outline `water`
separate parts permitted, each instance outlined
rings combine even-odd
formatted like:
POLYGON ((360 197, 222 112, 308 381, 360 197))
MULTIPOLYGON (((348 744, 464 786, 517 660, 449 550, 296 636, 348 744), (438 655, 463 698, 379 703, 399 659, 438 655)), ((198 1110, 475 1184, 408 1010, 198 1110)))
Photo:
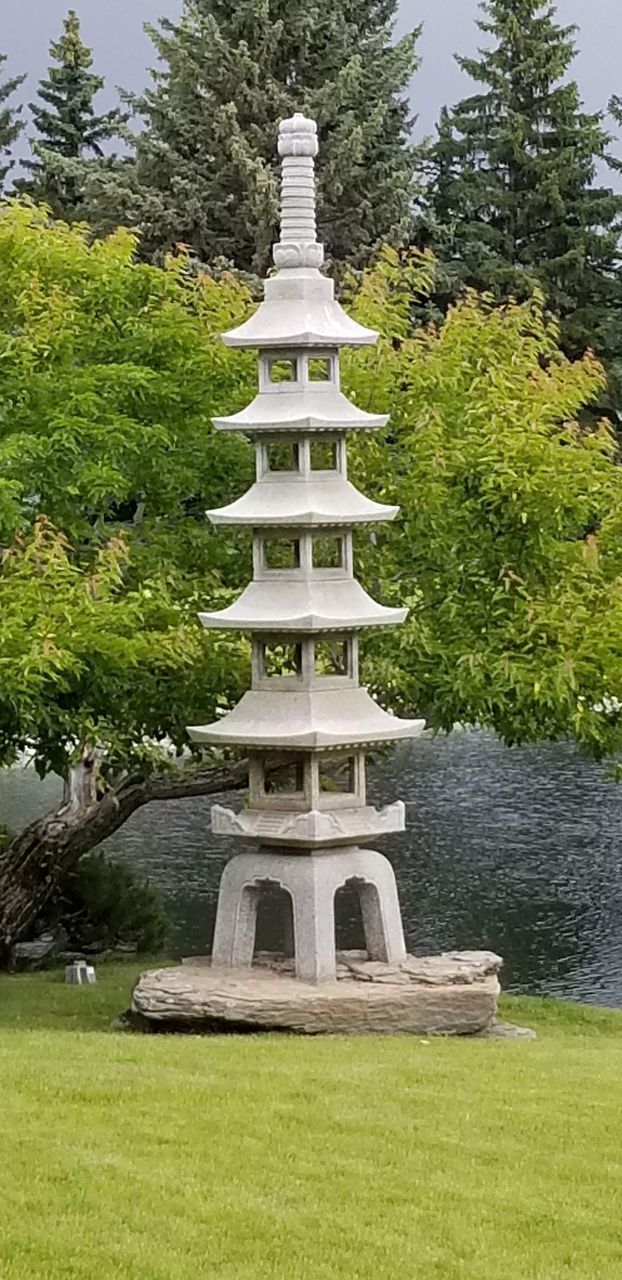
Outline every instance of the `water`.
MULTIPOLYGON (((370 794, 376 803, 403 797, 407 806, 407 833, 387 838, 384 848, 395 866, 409 949, 419 951, 480 946, 499 951, 505 958, 504 987, 512 992, 552 994, 581 1001, 622 1007, 622 789, 567 743, 507 750, 490 734, 458 731, 447 737, 418 739, 378 761, 370 770, 370 794)), ((212 836, 209 829, 210 797, 154 804, 138 813, 107 843, 107 851, 127 859, 161 889, 173 924, 175 949, 185 953, 205 950, 211 942, 218 884, 229 842, 212 836)), ((53 805, 59 790, 53 778, 41 785, 30 771, 0 771, 0 819, 15 829, 53 805)))

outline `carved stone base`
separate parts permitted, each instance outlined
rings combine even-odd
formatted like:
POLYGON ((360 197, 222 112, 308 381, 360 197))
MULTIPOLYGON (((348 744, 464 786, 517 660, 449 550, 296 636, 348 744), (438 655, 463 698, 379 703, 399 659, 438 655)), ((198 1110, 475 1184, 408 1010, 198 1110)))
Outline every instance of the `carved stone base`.
POLYGON ((383 835, 405 831, 405 806, 400 800, 379 809, 368 806, 322 811, 310 810, 303 813, 247 809, 237 812, 219 805, 211 806, 211 826, 213 833, 276 846, 283 845, 290 849, 299 845, 303 850, 341 845, 359 844, 383 835))
POLYGON ((407 1033, 421 1035, 473 1035, 489 1029, 495 1019, 502 959, 490 952, 458 952, 423 958, 410 956, 395 965, 368 960, 365 953, 340 953, 336 981, 313 984, 294 978, 291 961, 277 961, 272 957, 259 957, 253 968, 225 970, 211 967, 210 959, 193 958, 180 966, 143 973, 133 992, 132 1011, 159 1029, 192 1032, 215 1032, 229 1030, 280 1030, 308 1034, 407 1033))
POLYGON ((250 968, 255 948, 257 914, 262 885, 275 884, 289 897, 292 912, 295 974, 298 980, 312 983, 334 981, 336 973, 334 902, 337 889, 350 882, 358 893, 367 952, 373 960, 395 965, 405 960, 406 954, 395 876, 390 862, 377 851, 355 848, 293 853, 263 848, 237 855, 226 864, 220 884, 213 947, 213 968, 238 969, 250 968))

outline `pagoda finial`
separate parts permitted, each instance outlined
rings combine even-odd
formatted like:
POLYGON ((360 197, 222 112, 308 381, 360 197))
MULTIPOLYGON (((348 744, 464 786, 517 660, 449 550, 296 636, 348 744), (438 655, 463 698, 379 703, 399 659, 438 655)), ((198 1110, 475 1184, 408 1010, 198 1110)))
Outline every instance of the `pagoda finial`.
POLYGON ((290 118, 280 122, 279 129, 278 150, 282 160, 281 220, 280 240, 273 248, 273 258, 276 268, 320 268, 324 259, 323 246, 317 242, 314 160, 318 152, 317 123, 298 112, 290 118))

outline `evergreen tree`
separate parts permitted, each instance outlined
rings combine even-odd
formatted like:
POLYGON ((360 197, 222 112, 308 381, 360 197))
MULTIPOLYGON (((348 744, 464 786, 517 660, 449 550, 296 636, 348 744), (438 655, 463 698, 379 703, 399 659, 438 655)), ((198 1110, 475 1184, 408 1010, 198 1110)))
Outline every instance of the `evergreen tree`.
POLYGON ((364 262, 381 241, 408 238, 412 224, 415 153, 408 140, 411 124, 405 90, 416 65, 417 30, 394 43, 392 39, 397 0, 272 0, 186 0, 180 23, 163 20, 159 28, 148 28, 163 67, 153 74, 153 85, 143 96, 127 100, 147 126, 137 138, 131 164, 82 166, 83 180, 91 196, 89 214, 102 230, 128 219, 139 224, 147 251, 156 256, 182 241, 205 263, 223 258, 241 269, 262 272, 267 268, 278 215, 278 175, 274 145, 278 120, 300 109, 318 119, 320 138, 320 230, 334 261, 364 262))
MULTIPOLYGON (((10 105, 9 101, 16 89, 25 81, 25 75, 10 78, 0 84, 0 190, 13 163, 10 157, 10 150, 23 128, 23 123, 17 119, 21 106, 16 108, 10 105)), ((0 53, 0 70, 6 61, 6 55, 0 53)))
POLYGON ((482 89, 443 114, 436 141, 428 156, 431 171, 427 208, 421 231, 421 241, 433 244, 443 261, 439 302, 442 309, 462 284, 491 292, 496 299, 528 296, 537 282, 543 287, 550 308, 561 317, 565 349, 575 355, 592 344, 606 359, 612 341, 611 320, 622 300, 619 250, 622 198, 596 181, 598 166, 606 157, 609 140, 601 114, 588 114, 583 109, 577 84, 565 78, 575 56, 575 28, 557 25, 554 5, 547 0, 483 0, 479 27, 490 39, 490 47, 480 50, 478 58, 458 57, 458 64, 482 89))
POLYGON ((79 211, 80 199, 78 185, 70 170, 63 166, 62 160, 79 161, 90 155, 103 157, 103 145, 117 134, 123 118, 118 108, 99 115, 95 112, 94 99, 104 85, 104 79, 92 71, 92 51, 82 42, 79 20, 74 10, 70 10, 64 21, 62 36, 50 45, 50 54, 56 65, 48 68, 48 77, 39 83, 37 102, 29 104, 38 135, 32 146, 35 158, 24 163, 31 173, 31 178, 17 184, 20 190, 47 201, 55 212, 67 217, 79 211))

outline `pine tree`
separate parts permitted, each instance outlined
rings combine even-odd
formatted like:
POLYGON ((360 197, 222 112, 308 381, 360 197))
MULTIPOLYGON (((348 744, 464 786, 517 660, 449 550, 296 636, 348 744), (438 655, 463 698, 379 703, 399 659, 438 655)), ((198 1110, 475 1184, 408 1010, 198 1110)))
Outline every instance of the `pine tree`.
POLYGON ((461 101, 441 119, 436 142, 429 155, 431 174, 426 215, 419 236, 436 247, 444 263, 442 308, 461 284, 491 292, 496 299, 528 296, 536 282, 543 287, 549 306, 562 320, 565 349, 574 356, 591 345, 607 356, 610 311, 618 308, 622 294, 619 250, 622 198, 596 181, 610 141, 601 114, 588 114, 583 108, 577 83, 566 78, 576 53, 575 28, 557 25, 554 5, 547 0, 482 0, 483 17, 477 25, 490 39, 490 47, 480 50, 478 58, 457 57, 459 65, 482 89, 461 101))
POLYGON ((407 238, 412 224, 415 153, 409 141, 410 125, 406 89, 416 65, 417 30, 393 43, 396 0, 260 0, 185 0, 181 21, 148 28, 162 65, 146 94, 128 101, 147 127, 136 137, 133 163, 111 167, 91 166, 82 170, 96 207, 89 212, 104 229, 125 218, 140 224, 147 253, 157 256, 182 241, 205 263, 224 258, 242 270, 265 271, 279 213, 275 139, 278 120, 300 109, 318 119, 320 135, 320 230, 334 261, 364 262, 380 241, 407 238))
POLYGON ((103 157, 103 145, 117 134, 123 118, 118 108, 99 115, 95 112, 94 99, 104 85, 104 79, 92 72, 92 51, 82 42, 79 20, 74 10, 69 10, 59 40, 50 44, 50 56, 57 65, 48 67, 48 78, 39 82, 38 101, 29 105, 38 135, 32 146, 35 159, 24 163, 32 177, 17 184, 20 190, 49 203, 55 213, 67 217, 79 212, 80 199, 78 186, 69 169, 63 166, 62 161, 79 161, 91 155, 103 157))
MULTIPOLYGON (((0 189, 2 189, 6 177, 12 166, 13 162, 10 157, 10 151, 14 143, 24 127, 22 122, 17 119, 21 106, 16 107, 10 106, 9 101, 16 89, 25 81, 25 75, 10 78, 0 84, 0 189)), ((0 53, 0 70, 6 61, 6 55, 0 53)))

